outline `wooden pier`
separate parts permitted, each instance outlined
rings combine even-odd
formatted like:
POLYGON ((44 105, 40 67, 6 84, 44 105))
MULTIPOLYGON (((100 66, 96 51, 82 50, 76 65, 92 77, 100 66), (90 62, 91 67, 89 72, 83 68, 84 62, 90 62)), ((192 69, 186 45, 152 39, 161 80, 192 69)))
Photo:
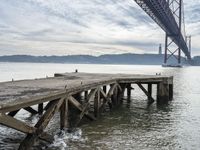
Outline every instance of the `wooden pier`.
POLYGON ((50 142, 53 142, 53 136, 44 131, 51 119, 56 113, 60 113, 60 129, 78 126, 84 118, 91 120, 96 120, 102 112, 107 108, 111 109, 116 106, 121 104, 126 90, 127 99, 130 100, 132 88, 132 84, 135 84, 146 94, 149 105, 155 101, 158 103, 166 103, 173 99, 173 77, 156 75, 143 75, 121 74, 101 74, 79 73, 66 73, 62 74, 55 74, 55 77, 31 80, 26 80, 7 82, 0 83, 0 124, 20 131, 26 134, 25 138, 21 143, 19 147, 20 150, 27 150, 31 148, 38 139, 50 142), (18 119, 14 116, 22 109, 23 109, 32 114, 40 114, 40 118, 34 126, 32 126, 18 119), (153 99, 152 90, 153 85, 157 85, 157 97, 153 99), (71 112, 75 109, 76 111, 75 115, 71 112))

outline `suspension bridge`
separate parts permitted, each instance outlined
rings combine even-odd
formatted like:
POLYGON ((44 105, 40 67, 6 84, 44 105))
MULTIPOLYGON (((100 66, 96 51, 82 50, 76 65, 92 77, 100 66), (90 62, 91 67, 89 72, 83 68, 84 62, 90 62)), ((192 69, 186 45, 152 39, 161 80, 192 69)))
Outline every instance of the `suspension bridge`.
POLYGON ((191 36, 186 36, 185 30, 184 7, 183 0, 134 0, 157 24, 166 32, 165 43, 165 50, 164 65, 167 65, 168 61, 172 56, 176 58, 179 65, 180 65, 181 61, 181 51, 183 52, 188 60, 191 60, 191 36))

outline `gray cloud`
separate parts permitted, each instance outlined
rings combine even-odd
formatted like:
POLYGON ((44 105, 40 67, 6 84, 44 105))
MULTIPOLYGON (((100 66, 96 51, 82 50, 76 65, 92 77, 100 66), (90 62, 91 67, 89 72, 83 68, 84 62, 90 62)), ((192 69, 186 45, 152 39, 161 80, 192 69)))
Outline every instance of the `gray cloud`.
MULTIPOLYGON (((41 50, 49 55, 72 54, 92 54, 96 55, 106 53, 138 52, 142 53, 151 51, 157 53, 157 45, 164 42, 164 33, 136 4, 133 0, 123 1, 125 0, 83 0, 85 1, 77 0, 69 1, 71 0, 20 0, 16 1, 10 0, 2 0, 0 4, 0 55, 7 54, 14 54, 19 53, 39 55, 41 54, 41 50)), ((185 12, 188 32, 194 35, 193 41, 194 39, 193 45, 196 51, 200 46, 199 42, 196 42, 200 35, 199 18, 199 11, 200 2, 189 0, 193 2, 192 4, 187 0, 185 7, 185 12)))

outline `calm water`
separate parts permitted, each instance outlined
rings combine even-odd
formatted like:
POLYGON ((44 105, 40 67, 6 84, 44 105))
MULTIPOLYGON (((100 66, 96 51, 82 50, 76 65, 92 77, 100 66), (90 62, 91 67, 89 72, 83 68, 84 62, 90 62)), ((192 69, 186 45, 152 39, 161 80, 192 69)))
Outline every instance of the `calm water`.
MULTIPOLYGON (((97 121, 82 125, 78 130, 71 134, 68 134, 64 132, 60 135, 55 133, 59 133, 56 117, 51 121, 51 125, 48 130, 55 134, 55 143, 49 146, 49 149, 81 149, 85 150, 102 149, 115 149, 124 150, 132 149, 136 150, 145 149, 150 150, 171 149, 198 150, 200 146, 200 69, 197 67, 171 68, 163 68, 159 66, 145 66, 123 65, 104 65, 56 64, 44 64, 22 63, 0 63, 0 81, 5 81, 10 80, 38 78, 42 77, 51 76, 56 72, 71 72, 77 69, 81 72, 118 73, 128 73, 151 74, 161 73, 168 75, 173 75, 175 80, 174 99, 168 106, 159 107, 154 104, 150 107, 147 107, 146 98, 142 92, 137 88, 132 94, 132 102, 128 105, 125 100, 124 103, 121 107, 106 113, 97 121)), ((24 137, 24 135, 13 130, 0 126, 0 149, 15 149, 24 137)), ((33 123, 37 120, 37 116, 29 117, 26 112, 22 112, 16 117, 33 123)), ((43 144, 40 144, 40 148, 42 148, 43 144)))

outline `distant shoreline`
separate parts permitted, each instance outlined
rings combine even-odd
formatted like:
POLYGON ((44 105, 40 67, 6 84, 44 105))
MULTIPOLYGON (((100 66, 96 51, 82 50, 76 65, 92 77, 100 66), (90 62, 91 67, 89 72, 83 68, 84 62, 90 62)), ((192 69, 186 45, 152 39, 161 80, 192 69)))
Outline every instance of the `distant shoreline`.
MULTIPOLYGON (((106 64, 125 65, 133 64, 136 65, 162 65, 164 56, 163 54, 138 54, 126 53, 124 54, 109 54, 97 56, 87 55, 77 55, 57 56, 42 56, 22 55, 18 55, 0 56, 0 62, 6 62, 11 63, 9 62, 17 63, 15 62, 24 63, 52 63, 71 64, 106 64)), ((200 56, 195 56, 192 62, 192 65, 196 66, 200 66, 200 56)), ((186 60, 182 56, 182 64, 185 65, 189 65, 186 60)), ((175 59, 171 59, 169 62, 173 64, 174 63, 175 65, 176 61, 175 59)))

